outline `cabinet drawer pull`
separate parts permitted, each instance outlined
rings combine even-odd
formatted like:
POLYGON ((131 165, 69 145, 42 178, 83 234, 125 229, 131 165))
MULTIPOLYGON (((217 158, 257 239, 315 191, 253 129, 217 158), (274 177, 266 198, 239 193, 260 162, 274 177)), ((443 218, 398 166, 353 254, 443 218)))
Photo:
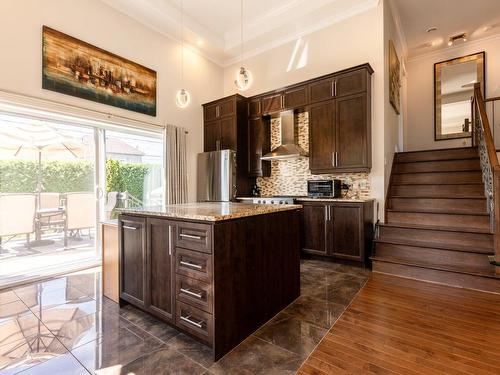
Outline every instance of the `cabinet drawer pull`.
POLYGON ((178 235, 182 238, 193 239, 199 240, 203 239, 199 236, 194 235, 184 234, 182 234, 182 233, 178 235))
POLYGON ((197 298, 202 299, 202 293, 196 293, 191 291, 191 290, 183 288, 180 288, 180 290, 181 292, 197 298))
POLYGON ((137 230, 139 228, 135 227, 126 225, 121 226, 125 229, 133 230, 137 230))
POLYGON ((182 265, 190 267, 201 270, 203 268, 202 266, 191 262, 186 261, 182 261, 181 259, 180 264, 182 265))
POLYGON ((191 316, 187 316, 187 317, 181 315, 180 318, 180 319, 184 321, 201 329, 203 326, 203 322, 201 321, 198 322, 191 319, 191 316))

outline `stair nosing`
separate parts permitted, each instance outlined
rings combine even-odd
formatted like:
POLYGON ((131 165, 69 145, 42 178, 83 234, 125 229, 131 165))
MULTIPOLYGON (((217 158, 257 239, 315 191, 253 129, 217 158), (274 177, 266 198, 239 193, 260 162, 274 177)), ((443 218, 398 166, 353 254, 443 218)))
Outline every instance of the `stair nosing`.
POLYGON ((440 159, 441 158, 435 159, 416 160, 408 161, 402 161, 398 160, 398 158, 395 159, 395 164, 403 164, 418 163, 433 162, 448 161, 469 160, 473 160, 480 159, 480 157, 478 156, 471 156, 469 157, 452 158, 440 159))
POLYGON ((454 212, 436 210, 432 210, 414 209, 416 210, 408 209, 394 209, 388 208, 387 207, 386 212, 393 212, 414 213, 436 214, 447 215, 457 215, 478 216, 489 216, 488 212, 454 212))
POLYGON ((434 197, 414 196, 410 196, 412 197, 406 196, 399 197, 397 196, 393 196, 389 195, 388 199, 392 199, 396 198, 398 199, 402 198, 407 199, 451 199, 465 199, 482 200, 486 200, 486 197, 434 197))
POLYGON ((494 235, 487 229, 482 229, 462 227, 433 226, 429 225, 402 223, 393 222, 391 223, 379 223, 378 226, 386 226, 413 229, 431 230, 438 231, 459 232, 466 233, 477 233, 481 234, 494 235))
POLYGON ((420 186, 424 185, 428 186, 429 185, 445 186, 462 185, 483 185, 483 182, 466 182, 446 183, 424 183, 420 182, 414 183, 408 182, 404 183, 393 181, 392 186, 411 186, 420 185, 420 186))
POLYGON ((385 243, 389 244, 407 246, 432 249, 454 251, 464 253, 478 254, 485 255, 490 255, 494 254, 493 248, 489 249, 481 248, 480 251, 474 251, 469 249, 457 247, 453 247, 453 245, 449 245, 436 243, 425 243, 412 242, 413 240, 404 240, 399 241, 395 239, 390 239, 378 238, 373 240, 376 243, 385 243))
POLYGON ((480 273, 450 268, 445 266, 441 266, 421 263, 409 261, 403 259, 391 257, 379 257, 375 256, 370 257, 371 260, 405 265, 413 267, 423 268, 455 273, 483 277, 490 278, 496 280, 500 280, 500 276, 496 276, 491 274, 480 273))

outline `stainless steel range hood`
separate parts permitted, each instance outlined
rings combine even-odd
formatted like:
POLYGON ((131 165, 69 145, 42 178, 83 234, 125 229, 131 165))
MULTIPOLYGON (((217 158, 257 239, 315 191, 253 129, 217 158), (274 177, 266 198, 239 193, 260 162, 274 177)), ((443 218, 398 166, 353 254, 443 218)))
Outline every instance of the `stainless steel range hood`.
POLYGON ((261 157, 261 160, 280 160, 301 157, 307 157, 309 154, 298 145, 298 140, 296 136, 293 110, 289 110, 280 113, 281 125, 281 145, 273 150, 269 153, 261 157))

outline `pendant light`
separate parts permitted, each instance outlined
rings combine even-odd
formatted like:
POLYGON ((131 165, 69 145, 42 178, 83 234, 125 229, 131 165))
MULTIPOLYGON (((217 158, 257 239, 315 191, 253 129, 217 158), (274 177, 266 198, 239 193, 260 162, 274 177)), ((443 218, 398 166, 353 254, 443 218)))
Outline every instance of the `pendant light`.
MULTIPOLYGON (((181 81, 184 86, 184 13, 183 0, 181 0, 181 81)), ((180 108, 185 108, 189 105, 190 101, 190 94, 185 88, 181 88, 176 94, 176 105, 180 108)))
POLYGON ((243 34, 243 0, 240 0, 240 58, 240 62, 241 66, 238 71, 236 75, 236 79, 234 82, 237 87, 241 92, 249 88, 252 82, 253 77, 251 72, 243 66, 244 41, 243 34))

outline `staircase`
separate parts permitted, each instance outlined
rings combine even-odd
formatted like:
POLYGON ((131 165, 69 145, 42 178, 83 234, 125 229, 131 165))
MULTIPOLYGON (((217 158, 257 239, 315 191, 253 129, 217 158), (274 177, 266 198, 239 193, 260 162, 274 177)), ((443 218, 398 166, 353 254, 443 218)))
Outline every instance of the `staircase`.
POLYGON ((500 293, 500 275, 495 273, 495 267, 489 263, 488 256, 494 255, 493 236, 490 231, 490 216, 487 209, 479 157, 477 148, 462 148, 398 153, 395 155, 386 205, 385 224, 378 224, 374 253, 372 257, 373 271, 462 287, 500 293))

